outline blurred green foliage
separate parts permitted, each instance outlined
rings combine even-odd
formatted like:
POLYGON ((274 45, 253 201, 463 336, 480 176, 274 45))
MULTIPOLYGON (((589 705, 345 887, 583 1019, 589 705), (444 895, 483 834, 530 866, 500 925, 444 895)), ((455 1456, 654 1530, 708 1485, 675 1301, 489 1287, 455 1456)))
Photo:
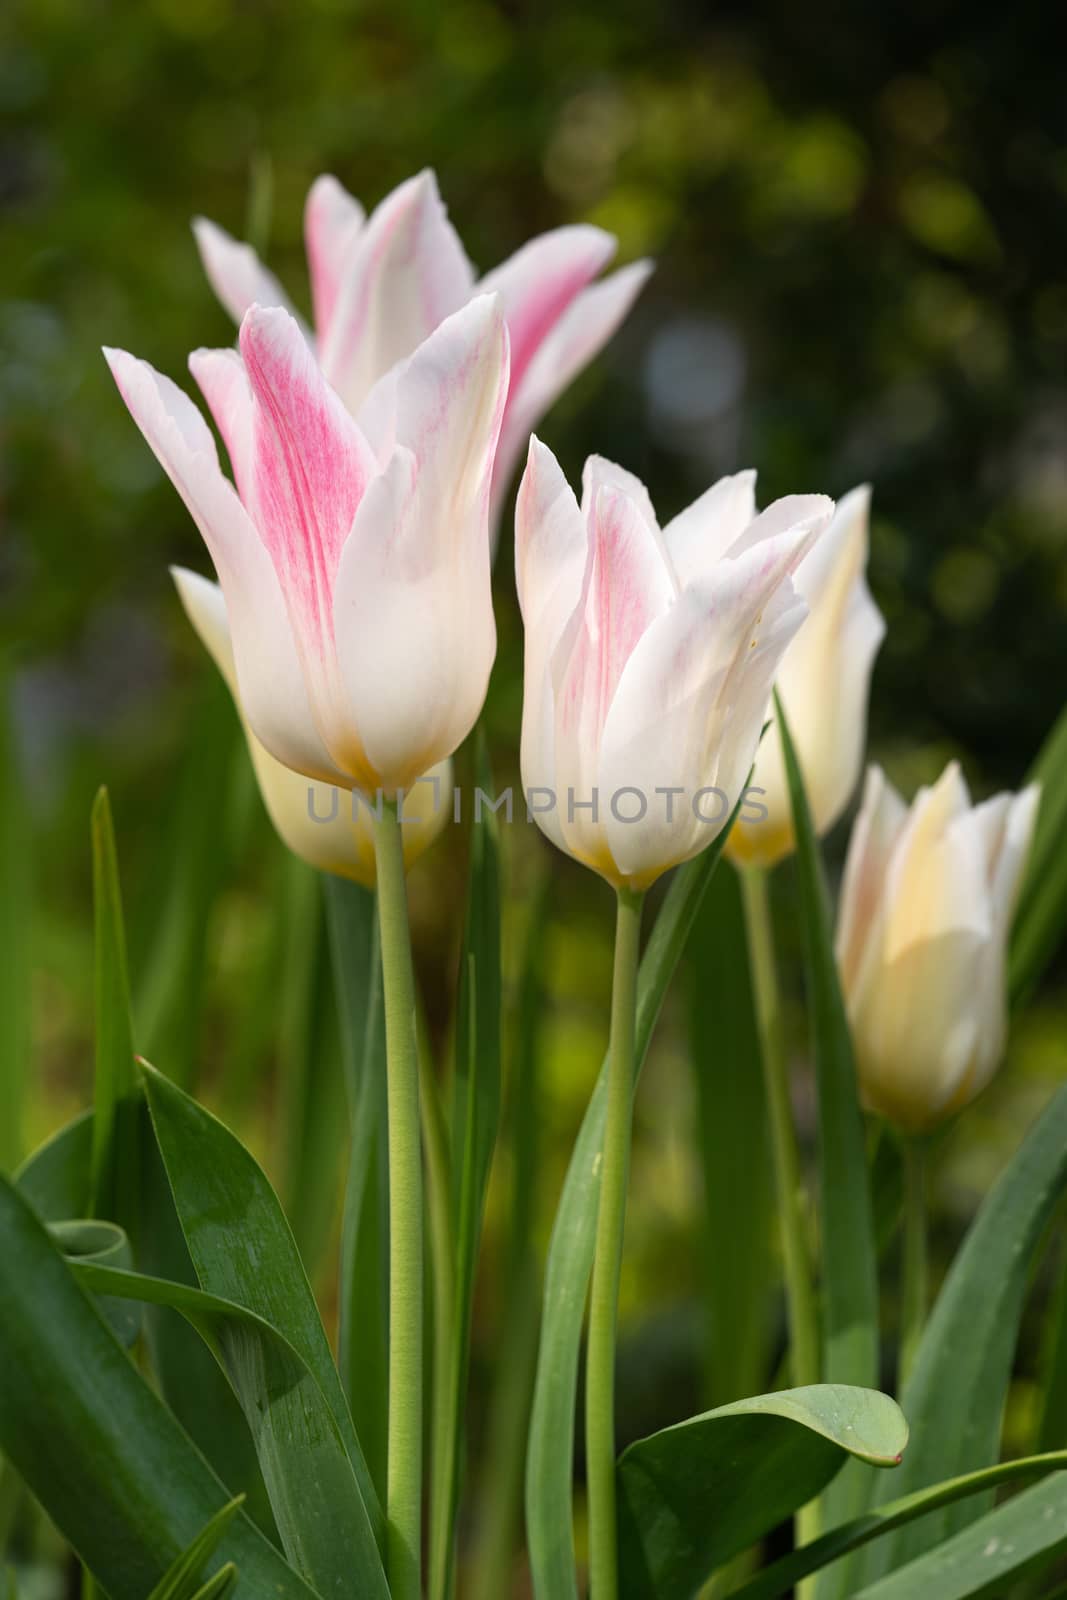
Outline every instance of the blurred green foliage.
MULTIPOLYGON (((0 659, 9 662, 15 733, 34 829, 34 1095, 24 1139, 39 1137, 85 1100, 89 1079, 91 1008, 88 811, 97 784, 109 783, 132 918, 134 989, 148 981, 169 840, 205 718, 210 667, 174 601, 167 563, 208 567, 197 533, 117 397, 98 347, 121 344, 183 382, 187 351, 233 337, 201 274, 188 223, 197 212, 255 239, 300 305, 308 303, 299 222, 308 183, 328 169, 369 205, 410 172, 431 164, 473 261, 489 268, 541 228, 586 218, 618 233, 621 260, 652 253, 659 268, 627 326, 542 426, 572 478, 594 448, 640 472, 664 517, 738 465, 759 467, 762 495, 874 483, 872 586, 890 627, 874 680, 872 747, 906 789, 959 753, 978 790, 1019 781, 1063 701, 1067 613, 1067 108, 1054 7, 978 3, 810 5, 568 0, 461 0, 445 8, 422 0, 10 0, 0 13, 0 659)), ((277 959, 278 845, 221 756, 218 782, 203 789, 228 843, 206 945, 202 1069, 217 1076, 232 1055, 245 1082, 271 1061, 269 962, 277 959)), ((640 1105, 623 1315, 640 1299, 677 1307, 702 1280, 692 1244, 700 1202, 682 1029, 665 1036, 640 1105)), ((549 956, 542 1237, 603 1042, 609 969, 607 896, 588 873, 554 860, 560 884, 549 956)), ((1016 1034, 1021 1060, 947 1143, 939 1225, 947 1242, 1060 1069, 1053 990, 1016 1034)), ((444 1027, 464 862, 441 844, 414 877, 415 918, 432 1027, 444 1027)), ((506 535, 497 580, 500 651, 487 716, 498 781, 516 779, 521 647, 506 535)), ((504 839, 518 900, 506 932, 511 964, 545 850, 523 827, 504 839)), ((680 1319, 643 1330, 644 1396, 675 1392, 680 1319)), ((475 1405, 498 1306, 488 1289, 476 1304, 475 1405)), ((1029 1429, 1025 1383, 1013 1401, 1018 1439, 1029 1429)), ((506 1204, 493 1189, 491 1229, 506 1204)))

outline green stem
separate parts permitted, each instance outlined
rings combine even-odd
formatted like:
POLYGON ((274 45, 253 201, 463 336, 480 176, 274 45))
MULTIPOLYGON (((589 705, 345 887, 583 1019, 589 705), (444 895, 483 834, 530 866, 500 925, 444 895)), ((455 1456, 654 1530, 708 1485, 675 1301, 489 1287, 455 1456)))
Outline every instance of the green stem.
POLYGON ((375 830, 378 898, 386 1034, 390 1234, 390 1345, 387 1479, 387 1566, 392 1600, 420 1600, 423 1371, 423 1210, 420 1132, 419 1073, 415 993, 408 920, 401 829, 395 805, 385 801, 375 830))
POLYGON ((636 988, 643 895, 621 887, 618 894, 609 1055, 610 1060, 605 1134, 602 1154, 595 1254, 591 1290, 586 1373, 586 1448, 588 1484, 591 1600, 616 1600, 618 1589, 616 1534, 614 1398, 617 1310, 628 1178, 635 1062, 636 988))
POLYGON ((746 933, 769 1117, 776 1190, 781 1229, 793 1383, 800 1386, 819 1382, 820 1375, 817 1316, 808 1246, 806 1239, 805 1199, 790 1098, 766 875, 760 867, 747 867, 741 874, 746 933))
POLYGON ((927 1303, 927 1275, 926 1157, 925 1142, 918 1138, 905 1137, 902 1143, 904 1178, 903 1268, 898 1393, 902 1392, 911 1372, 925 1324, 927 1303))

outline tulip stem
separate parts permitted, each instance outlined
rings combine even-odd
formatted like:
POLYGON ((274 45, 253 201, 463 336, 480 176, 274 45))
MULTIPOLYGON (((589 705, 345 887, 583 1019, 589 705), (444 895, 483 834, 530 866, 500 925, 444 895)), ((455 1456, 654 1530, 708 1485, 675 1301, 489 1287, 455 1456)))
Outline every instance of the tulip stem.
POLYGON ((794 1385, 816 1384, 820 1378, 820 1366, 817 1317, 809 1250, 806 1235, 806 1198, 801 1180, 799 1157, 790 1096, 766 873, 758 866, 748 866, 741 871, 744 914, 762 1065, 768 1106, 778 1214, 780 1222, 790 1343, 791 1374, 794 1385))
POLYGON ((589 1524, 591 1600, 616 1600, 618 1589, 616 1536, 614 1407, 617 1311, 629 1166, 635 1062, 636 991, 643 895, 623 887, 618 890, 610 1033, 608 1091, 604 1140, 600 1165, 600 1189, 588 1332, 586 1380, 586 1448, 589 1524))
POLYGON ((395 804, 384 800, 375 830, 379 918, 385 1017, 389 1182, 390 1258, 389 1386, 387 1464, 387 1569, 392 1600, 420 1600, 423 1362, 423 1207, 416 1007, 400 821, 395 804))
POLYGON ((907 1136, 901 1141, 904 1176, 903 1243, 903 1263, 898 1393, 902 1391, 911 1373, 925 1323, 927 1302, 927 1274, 926 1148, 923 1139, 907 1136))

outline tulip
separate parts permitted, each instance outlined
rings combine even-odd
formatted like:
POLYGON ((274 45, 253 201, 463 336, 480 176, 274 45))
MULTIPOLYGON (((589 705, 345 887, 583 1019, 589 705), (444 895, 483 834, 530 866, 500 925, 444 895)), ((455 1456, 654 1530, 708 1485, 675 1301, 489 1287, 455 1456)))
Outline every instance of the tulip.
MULTIPOLYGON (((434 173, 425 171, 394 189, 368 217, 333 176, 319 176, 308 194, 304 223, 315 331, 305 330, 329 382, 355 417, 375 384, 398 362, 406 358, 449 316, 478 294, 497 292, 511 337, 511 380, 494 473, 492 527, 496 526, 501 500, 532 429, 560 394, 608 341, 628 312, 652 267, 640 261, 594 283, 615 252, 618 241, 601 229, 584 225, 563 227, 536 237, 479 281, 441 202, 434 173)), ((284 290, 248 245, 238 243, 214 223, 199 217, 193 227, 205 271, 221 302, 239 324, 253 303, 293 310, 284 290)))
POLYGON ((488 502, 493 461, 508 384, 508 335, 494 296, 481 296, 441 323, 409 359, 375 386, 355 420, 326 381, 292 316, 285 309, 252 307, 240 325, 240 351, 197 351, 189 361, 229 451, 236 487, 222 474, 210 429, 194 405, 173 383, 124 351, 106 352, 124 400, 199 526, 221 582, 232 639, 239 705, 257 739, 282 764, 320 782, 393 795, 450 756, 473 726, 483 702, 496 645, 490 589, 488 502))
MULTIPOLYGON (((251 729, 241 708, 226 606, 220 587, 198 574, 175 567, 171 572, 187 616, 225 681, 237 707, 263 802, 276 832, 291 851, 313 867, 373 888, 376 876, 375 857, 374 808, 356 795, 306 779, 274 758, 251 729)), ((452 785, 452 762, 446 759, 420 780, 403 800, 401 833, 405 864, 408 868, 438 836, 447 821, 452 785)))
MULTIPOLYGON (((870 491, 863 485, 842 498, 829 527, 795 571, 794 585, 809 607, 809 618, 782 658, 776 681, 795 746, 816 833, 825 834, 840 817, 855 789, 863 764, 870 676, 885 630, 884 621, 870 594, 866 580, 870 491)), ((772 722, 759 746, 752 778, 752 805, 743 809, 727 843, 727 853, 736 864, 770 867, 794 849, 793 823, 778 723, 772 722)))
POLYGON ((958 766, 952 762, 934 787, 921 789, 909 810, 878 768, 870 767, 846 860, 837 931, 837 957, 854 1039, 858 1077, 865 1103, 909 1134, 927 1131, 968 1105, 989 1081, 1002 1058, 1007 1030, 1006 953, 1013 911, 1036 816, 1040 789, 1033 784, 1015 796, 1006 792, 973 807, 958 766))
POLYGON ((777 667, 807 612, 791 577, 830 520, 834 503, 822 495, 787 496, 756 516, 751 472, 724 478, 661 531, 644 486, 627 472, 595 456, 586 463, 580 507, 551 452, 534 438, 515 510, 517 585, 525 626, 525 683, 521 759, 529 809, 552 842, 617 885, 643 890, 665 870, 701 851, 724 826, 749 776, 777 667))

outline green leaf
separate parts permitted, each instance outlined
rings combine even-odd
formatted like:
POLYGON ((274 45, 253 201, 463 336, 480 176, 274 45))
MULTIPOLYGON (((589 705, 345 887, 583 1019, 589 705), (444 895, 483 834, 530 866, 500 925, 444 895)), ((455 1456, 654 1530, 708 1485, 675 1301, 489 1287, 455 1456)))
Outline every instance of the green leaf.
MULTIPOLYGON (((248 1514, 272 1537, 275 1527, 246 1422, 226 1377, 197 1334, 180 1316, 149 1311, 145 1326, 152 1367, 167 1405, 232 1493, 246 1493, 248 1514)), ((93 1114, 91 1110, 74 1119, 31 1155, 17 1174, 16 1182, 44 1222, 60 1222, 83 1215, 88 1208, 93 1114)), ((142 1269, 167 1279, 195 1284, 195 1277, 145 1107, 141 1104, 141 1200, 139 1254, 142 1269)))
MULTIPOLYGON (((606 1112, 607 1062, 597 1078, 573 1151, 556 1214, 546 1264, 540 1344, 527 1454, 526 1488, 527 1540, 537 1600, 578 1600, 571 1506, 577 1376, 584 1310, 593 1259, 599 1189, 599 1164, 606 1112)), ((705 852, 676 870, 642 958, 639 976, 635 1043, 638 1069, 643 1062, 666 992, 690 933, 702 899, 721 856, 729 824, 705 852)))
POLYGON ((91 1186, 91 1164, 93 1141, 93 1111, 89 1110, 80 1114, 53 1135, 26 1159, 15 1175, 15 1182, 45 1222, 59 1222, 69 1218, 83 1216, 88 1211, 91 1186))
POLYGON ((896 1466, 907 1443, 907 1424, 896 1402, 876 1391, 840 1385, 816 1385, 741 1400, 663 1430, 628 1447, 617 1464, 619 1535, 620 1600, 686 1600, 716 1570, 816 1496, 850 1454, 876 1466, 896 1466))
POLYGON ((992 1600, 1008 1593, 1013 1582, 1042 1570, 1067 1547, 1067 1474, 1061 1472, 1021 1493, 908 1565, 898 1567, 888 1576, 855 1593, 853 1600, 992 1600))
POLYGON ((845 1555, 932 1511, 1024 1476, 1043 1475, 1067 1466, 1067 1451, 1058 1451, 1003 1463, 914 1492, 836 1528, 777 1561, 737 1589, 729 1591, 728 1600, 771 1600, 788 1593, 806 1576, 821 1569, 845 1555))
POLYGON ((232 1594, 237 1578, 237 1569, 231 1562, 223 1568, 201 1588, 193 1595, 193 1600, 220 1600, 232 1594))
MULTIPOLYGON (((215 1514, 153 1589, 147 1600, 195 1600, 200 1573, 204 1565, 217 1548, 224 1534, 241 1507, 243 1497, 236 1497, 215 1514)), ((236 1576, 235 1570, 231 1568, 231 1579, 236 1576)))
POLYGON ((323 1593, 342 1593, 354 1580, 364 1583, 368 1597, 387 1593, 380 1555, 381 1511, 358 1442, 318 1311, 291 1233, 273 1190, 253 1158, 221 1123, 153 1069, 145 1067, 145 1085, 153 1123, 193 1265, 204 1290, 256 1313, 291 1345, 315 1380, 313 1387, 275 1394, 270 1391, 261 1343, 224 1334, 223 1346, 227 1367, 256 1440, 260 1463, 284 1544, 323 1593), (270 1428, 258 1427, 257 1418, 269 1408, 270 1428))
POLYGON ((381 1497, 386 1489, 388 1370, 388 1174, 384 1012, 377 914, 374 894, 351 881, 326 876, 324 890, 351 1129, 341 1246, 338 1347, 341 1378, 371 1475, 381 1497))
MULTIPOLYGON (((1002 1418, 1030 1267, 1041 1235, 1067 1182, 1067 1091, 1064 1087, 1051 1101, 983 1202, 950 1269, 927 1322, 911 1376, 901 1398, 915 1441, 900 1475, 899 1488, 905 1493, 988 1465, 997 1460, 1002 1418)), ((872 1548, 862 1567, 868 1581, 924 1552, 988 1508, 981 1497, 924 1519, 872 1548)))
POLYGON ((1045 1328, 1041 1362, 1042 1369, 1039 1389, 1042 1399, 1036 1446, 1041 1451, 1057 1450, 1067 1446, 1067 1267, 1062 1240, 1052 1256, 1057 1270, 1056 1283, 1045 1316, 1045 1328))
MULTIPOLYGON (((230 1497, 183 1431, 133 1365, 65 1264, 48 1232, 16 1189, 0 1179, 0 1418, 0 1448, 113 1600, 142 1600, 179 1554, 230 1497)), ((313 1600, 313 1593, 246 1518, 238 1515, 221 1544, 219 1553, 239 1566, 237 1595, 247 1600, 313 1600)))
MULTIPOLYGON (((831 916, 818 841, 814 832, 803 781, 784 710, 776 694, 775 699, 796 838, 796 859, 817 1094, 823 1354, 822 1375, 827 1382, 876 1386, 879 1375, 879 1312, 876 1244, 863 1119, 859 1104, 851 1037, 836 964, 831 916)), ((858 1466, 841 1475, 828 1494, 823 1516, 832 1524, 855 1514, 866 1501, 867 1475, 858 1466)), ((840 1594, 843 1573, 818 1591, 824 1597, 840 1594)))
POLYGON ((504 1272, 501 1324, 493 1340, 495 1359, 474 1523, 479 1533, 471 1563, 470 1593, 474 1600, 495 1600, 507 1593, 520 1538, 524 1444, 527 1439, 538 1343, 541 1271, 535 1234, 544 1121, 542 1102, 546 957, 551 921, 553 876, 544 871, 532 896, 513 1011, 509 1023, 506 1129, 511 1187, 508 1232, 503 1250, 504 1272))
MULTIPOLYGON (((49 1224, 49 1230, 58 1248, 69 1262, 83 1262, 126 1269, 132 1266, 132 1255, 128 1239, 124 1231, 115 1224, 92 1220, 68 1220, 49 1224)), ((141 1330, 141 1314, 126 1302, 103 1295, 97 1301, 99 1310, 125 1348, 132 1348, 141 1330)))
POLYGON ((1067 826, 1067 710, 1066 706, 1045 740, 1028 778, 1041 784, 1042 790, 1032 843, 1016 909, 1009 955, 1009 991, 1014 1008, 1025 1002, 1058 948, 1067 918, 1067 855, 1061 845, 1067 826))
POLYGON ((321 875, 292 855, 286 858, 284 909, 286 938, 279 998, 279 1075, 282 1187, 286 1211, 304 1264, 313 1279, 332 1237, 348 1126, 337 1011, 333 998, 321 875))
MULTIPOLYGON (((489 1173, 499 1125, 501 1096, 501 898, 499 833, 495 811, 479 800, 492 794, 492 780, 483 731, 479 729, 476 740, 475 813, 471 833, 466 919, 461 952, 452 1121, 452 1212, 455 1228, 454 1265, 454 1326, 447 1331, 450 1355, 448 1389, 439 1414, 443 1423, 439 1447, 440 1471, 432 1514, 430 1600, 446 1600, 451 1589, 463 1435, 464 1400, 467 1382, 474 1285, 489 1173)), ((436 1329, 436 1337, 445 1337, 446 1330, 436 1329)))
POLYGON ((697 1108, 696 1134, 704 1189, 705 1221, 701 1233, 701 1262, 706 1301, 708 1399, 717 1406, 760 1391, 768 1372, 773 1276, 771 1237, 773 1195, 763 1074, 753 1068, 759 1052, 737 873, 717 872, 697 918, 688 953, 690 1000, 690 1053, 697 1108))
POLYGON ((22 1156, 23 1115, 31 1037, 30 984, 30 950, 33 933, 33 900, 30 867, 31 833, 9 712, 9 676, 0 660, 0 885, 0 948, 4 953, 0 968, 0 1171, 11 1171, 22 1156))
POLYGON ((138 1221, 140 1148, 138 1107, 140 1094, 135 1058, 123 918, 114 835, 107 791, 101 788, 96 797, 91 820, 95 920, 95 1077, 91 1169, 90 1213, 117 1221, 135 1241, 138 1221))

